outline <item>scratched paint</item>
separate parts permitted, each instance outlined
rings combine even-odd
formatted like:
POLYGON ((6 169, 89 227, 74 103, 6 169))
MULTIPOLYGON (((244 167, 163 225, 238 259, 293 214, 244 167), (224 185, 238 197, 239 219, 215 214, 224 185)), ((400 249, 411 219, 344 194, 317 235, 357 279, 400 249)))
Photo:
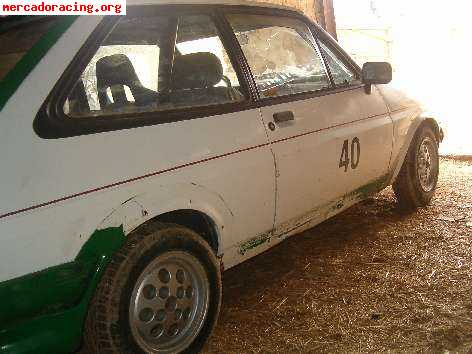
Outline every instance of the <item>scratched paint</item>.
POLYGON ((242 256, 243 255, 248 251, 253 249, 270 241, 271 237, 271 232, 270 232, 258 236, 242 243, 239 248, 239 252, 242 256))
POLYGON ((372 181, 358 188, 352 192, 346 195, 346 199, 352 199, 363 200, 371 196, 386 187, 386 184, 388 179, 388 175, 385 175, 372 181))
POLYGON ((356 203, 365 199, 371 196, 385 188, 388 178, 387 174, 368 183, 341 197, 317 207, 302 215, 293 220, 284 223, 277 228, 273 233, 279 238, 284 238, 289 234, 296 230, 299 232, 310 227, 313 227, 320 222, 337 214, 356 203))

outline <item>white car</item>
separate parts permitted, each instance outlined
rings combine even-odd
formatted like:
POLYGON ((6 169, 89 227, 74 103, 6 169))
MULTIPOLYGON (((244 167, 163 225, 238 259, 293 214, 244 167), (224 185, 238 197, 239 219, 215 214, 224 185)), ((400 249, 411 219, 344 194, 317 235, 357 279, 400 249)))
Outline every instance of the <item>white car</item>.
POLYGON ((0 190, 0 353, 63 353, 77 351, 83 343, 86 353, 162 353, 195 352, 201 349, 215 325, 221 305, 221 272, 269 249, 289 236, 308 229, 392 184, 401 206, 408 208, 428 205, 435 190, 438 176, 438 146, 443 134, 434 118, 425 117, 417 103, 387 85, 393 73, 388 63, 367 63, 361 70, 326 32, 295 10, 271 5, 229 1, 129 1, 126 16, 103 17, 93 16, 22 20, 22 28, 5 18, 0 36, 3 73, 0 92, 0 147, 2 164, 0 190), (35 37, 44 29, 48 31, 25 55, 10 50, 26 51, 24 40, 35 37))

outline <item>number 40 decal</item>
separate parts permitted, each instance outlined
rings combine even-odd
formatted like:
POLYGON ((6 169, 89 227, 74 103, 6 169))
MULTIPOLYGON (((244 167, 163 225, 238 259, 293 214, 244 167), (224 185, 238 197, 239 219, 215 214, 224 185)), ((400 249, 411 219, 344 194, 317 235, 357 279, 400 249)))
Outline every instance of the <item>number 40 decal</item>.
POLYGON ((350 147, 350 156, 349 153, 349 140, 344 140, 342 151, 339 163, 339 168, 344 167, 347 173, 349 166, 349 162, 352 169, 356 169, 359 163, 360 153, 360 140, 356 137, 352 139, 350 147))

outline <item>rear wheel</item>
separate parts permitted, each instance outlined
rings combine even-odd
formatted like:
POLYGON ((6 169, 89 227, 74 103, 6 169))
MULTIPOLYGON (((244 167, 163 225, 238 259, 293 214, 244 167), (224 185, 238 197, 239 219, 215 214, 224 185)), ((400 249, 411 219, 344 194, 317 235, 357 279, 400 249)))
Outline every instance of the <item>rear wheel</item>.
POLYGON ((142 228, 130 236, 126 244, 114 257, 107 269, 98 287, 88 314, 85 331, 85 345, 89 353, 169 353, 198 352, 209 336, 216 322, 221 302, 221 278, 217 260, 211 248, 199 235, 188 229, 177 225, 158 224, 153 227, 142 228))
POLYGON ((428 126, 423 126, 417 133, 410 147, 400 172, 393 186, 394 191, 400 207, 407 210, 413 210, 418 207, 425 206, 429 204, 435 192, 437 184, 439 172, 439 164, 438 143, 432 129, 428 126))

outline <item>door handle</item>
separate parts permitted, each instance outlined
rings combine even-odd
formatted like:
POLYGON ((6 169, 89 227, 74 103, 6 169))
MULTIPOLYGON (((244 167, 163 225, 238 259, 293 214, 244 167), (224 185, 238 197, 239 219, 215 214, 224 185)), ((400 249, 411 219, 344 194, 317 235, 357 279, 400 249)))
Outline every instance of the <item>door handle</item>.
POLYGON ((273 118, 275 123, 279 123, 283 122, 292 121, 295 119, 294 115, 292 111, 285 111, 283 112, 274 113, 273 115, 273 118))

